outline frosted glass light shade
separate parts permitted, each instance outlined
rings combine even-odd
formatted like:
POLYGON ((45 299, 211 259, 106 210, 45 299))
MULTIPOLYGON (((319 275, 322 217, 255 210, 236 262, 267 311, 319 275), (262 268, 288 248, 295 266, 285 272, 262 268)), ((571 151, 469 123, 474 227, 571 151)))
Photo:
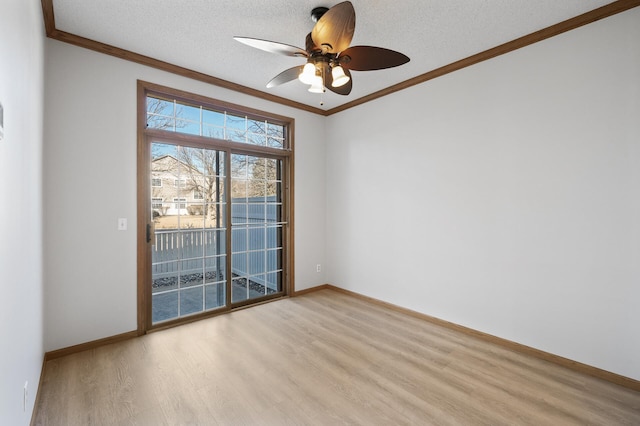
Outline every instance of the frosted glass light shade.
POLYGON ((316 75, 313 80, 311 84, 311 86, 308 90, 313 93, 323 93, 324 91, 323 80, 321 76, 317 75, 316 75))
POLYGON ((340 87, 348 83, 350 79, 347 75, 346 76, 342 67, 338 65, 338 66, 333 67, 332 72, 332 86, 335 87, 340 87))
POLYGON ((303 68, 303 70, 298 77, 301 82, 305 84, 312 84, 314 79, 316 75, 316 69, 314 64, 307 62, 303 68))

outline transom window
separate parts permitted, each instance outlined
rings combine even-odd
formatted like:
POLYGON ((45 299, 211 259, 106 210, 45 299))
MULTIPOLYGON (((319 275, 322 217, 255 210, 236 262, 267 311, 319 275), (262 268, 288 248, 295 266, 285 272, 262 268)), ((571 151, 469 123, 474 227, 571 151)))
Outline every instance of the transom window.
POLYGON ((247 116, 233 114, 226 111, 219 111, 201 106, 192 105, 175 100, 168 100, 157 97, 147 96, 147 128, 159 129, 181 133, 268 147, 285 149, 285 126, 265 120, 254 119, 247 116))

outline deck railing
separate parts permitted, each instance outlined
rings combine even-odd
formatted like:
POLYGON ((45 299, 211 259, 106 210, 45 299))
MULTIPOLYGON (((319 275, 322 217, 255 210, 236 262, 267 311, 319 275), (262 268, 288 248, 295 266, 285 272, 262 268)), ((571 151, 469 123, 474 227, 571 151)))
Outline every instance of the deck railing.
MULTIPOLYGON (((282 231, 283 223, 276 220, 278 208, 278 204, 252 203, 233 203, 232 208, 232 229, 231 233, 232 267, 233 276, 244 277, 269 288, 277 288, 278 274, 282 269, 281 261, 282 247, 282 231)), ((177 285, 177 280, 196 281, 217 282, 226 280, 226 229, 214 228, 189 228, 185 229, 162 229, 156 231, 152 252, 152 274, 154 281, 174 278, 177 285)))

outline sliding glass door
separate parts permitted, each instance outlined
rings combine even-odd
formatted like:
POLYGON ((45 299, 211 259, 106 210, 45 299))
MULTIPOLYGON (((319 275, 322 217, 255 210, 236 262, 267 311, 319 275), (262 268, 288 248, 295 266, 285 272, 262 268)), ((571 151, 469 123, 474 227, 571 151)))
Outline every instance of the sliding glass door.
POLYGON ((283 226, 282 215, 281 174, 282 164, 281 160, 245 155, 231 154, 231 219, 232 239, 231 243, 232 261, 232 303, 258 298, 282 291, 282 244, 283 226))
POLYGON ((226 197, 225 152, 207 149, 193 148, 163 143, 152 143, 150 219, 155 230, 151 244, 151 264, 152 319, 155 323, 225 306, 227 260, 226 239, 226 197))
POLYGON ((154 142, 151 144, 150 187, 151 253, 151 286, 152 320, 154 324, 253 300, 280 293, 283 289, 283 263, 282 178, 282 160, 243 154, 232 154, 226 151, 154 142), (227 197, 229 186, 231 197, 227 197))
POLYGON ((287 293, 290 265, 288 246, 292 228, 288 221, 291 192, 288 180, 291 175, 292 161, 286 121, 272 121, 264 117, 242 113, 235 109, 218 109, 202 102, 173 98, 166 93, 145 91, 144 121, 139 150, 139 169, 145 172, 138 177, 140 195, 144 193, 144 202, 139 203, 139 310, 138 323, 141 331, 282 296, 287 293))

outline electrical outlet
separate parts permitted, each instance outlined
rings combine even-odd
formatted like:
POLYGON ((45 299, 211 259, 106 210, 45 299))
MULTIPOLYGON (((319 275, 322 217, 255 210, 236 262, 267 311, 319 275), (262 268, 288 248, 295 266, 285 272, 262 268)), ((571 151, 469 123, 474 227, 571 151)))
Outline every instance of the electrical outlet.
POLYGON ((316 272, 319 272, 317 273, 321 272, 321 264, 317 264, 316 267, 316 272))
POLYGON ((28 381, 25 381, 25 383, 23 389, 23 411, 27 412, 26 411, 28 403, 28 381))

